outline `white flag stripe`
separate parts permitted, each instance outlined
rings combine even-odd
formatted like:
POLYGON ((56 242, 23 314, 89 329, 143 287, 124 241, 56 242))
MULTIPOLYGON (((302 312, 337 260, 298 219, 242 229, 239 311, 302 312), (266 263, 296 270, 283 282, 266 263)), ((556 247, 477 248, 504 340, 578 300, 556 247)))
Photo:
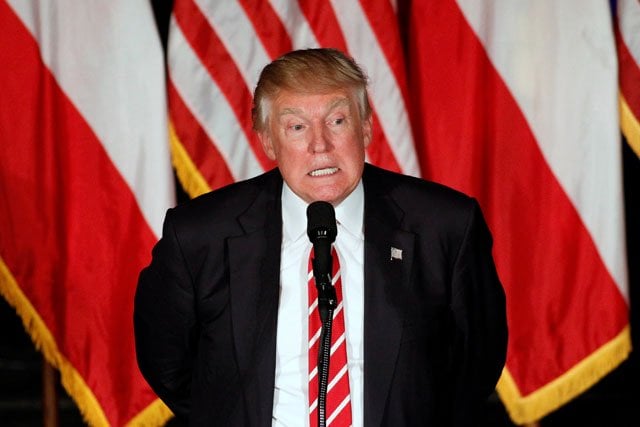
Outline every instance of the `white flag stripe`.
POLYGON ((220 39, 225 46, 228 53, 233 59, 244 80, 250 93, 254 91, 261 69, 272 60, 260 40, 251 21, 240 4, 236 1, 204 0, 195 0, 197 4, 211 25, 216 31, 220 39))
POLYGON ((618 20, 620 24, 620 31, 624 41, 636 63, 640 65, 640 2, 637 0, 618 0, 618 20))
POLYGON ((170 31, 169 52, 179 52, 179 55, 169 55, 169 76, 179 94, 191 112, 211 139, 229 167, 230 172, 236 180, 244 179, 255 176, 263 171, 257 158, 251 149, 248 140, 224 94, 212 79, 188 43, 174 18, 172 18, 170 31))
POLYGON ((167 127, 158 124, 166 123, 166 105, 164 91, 164 70, 161 44, 155 31, 148 31, 156 25, 148 2, 127 2, 107 3, 96 0, 91 0, 86 8, 79 8, 74 0, 47 1, 33 2, 11 0, 11 6, 38 42, 44 63, 52 72, 59 84, 95 133, 115 166, 132 191, 148 224, 157 236, 161 235, 162 220, 167 209, 175 204, 175 193, 168 146, 167 127), (90 9, 101 19, 87 19, 85 12, 90 9), (122 105, 124 99, 128 105, 122 105))
POLYGON ((349 50, 353 56, 363 67, 370 77, 370 95, 373 105, 390 148, 403 172, 410 175, 419 176, 419 168, 405 103, 393 73, 358 0, 331 0, 331 3, 341 27, 349 50))
POLYGON ((305 16, 299 6, 298 1, 284 0, 270 0, 271 5, 285 27, 290 38, 294 49, 309 48, 318 47, 318 42, 305 16))
POLYGON ((326 427, 330 426, 333 421, 340 413, 349 402, 350 400, 350 395, 347 395, 345 398, 331 415, 327 418, 326 423, 326 427))
POLYGON ((462 11, 483 43, 494 65, 506 83, 528 121, 546 161, 576 209, 595 243, 604 263, 624 296, 628 299, 626 263, 623 228, 620 136, 618 125, 617 68, 608 2, 604 0, 586 0, 580 3, 581 14, 576 14, 574 3, 532 0, 516 2, 505 0, 493 0, 491 5, 470 0, 459 0, 462 11), (539 23, 562 22, 562 25, 546 25, 542 31, 539 23))

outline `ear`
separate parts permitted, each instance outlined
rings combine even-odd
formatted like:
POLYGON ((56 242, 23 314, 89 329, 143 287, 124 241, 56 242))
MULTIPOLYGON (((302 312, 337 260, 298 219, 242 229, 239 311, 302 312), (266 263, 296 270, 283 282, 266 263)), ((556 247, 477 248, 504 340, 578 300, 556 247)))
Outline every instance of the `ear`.
POLYGON ((363 121, 362 126, 362 127, 364 146, 366 148, 368 147, 372 140, 372 117, 370 116, 369 118, 363 121))
POLYGON ((262 131, 257 134, 263 149, 265 153, 269 159, 275 161, 276 157, 275 148, 272 140, 267 131, 262 131))

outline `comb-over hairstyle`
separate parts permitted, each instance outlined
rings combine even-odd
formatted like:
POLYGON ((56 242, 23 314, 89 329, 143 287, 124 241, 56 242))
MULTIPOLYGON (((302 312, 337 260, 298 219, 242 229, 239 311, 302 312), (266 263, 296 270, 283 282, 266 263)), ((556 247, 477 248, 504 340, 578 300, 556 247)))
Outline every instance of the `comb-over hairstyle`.
POLYGON ((341 89, 352 90, 357 103, 361 120, 367 120, 371 115, 371 109, 367 94, 367 77, 354 60, 337 49, 325 48, 317 48, 292 51, 280 57, 269 64, 262 70, 254 94, 252 113, 253 127, 258 133, 266 130, 269 113, 270 102, 274 100, 280 90, 286 90, 303 93, 321 93, 341 89))

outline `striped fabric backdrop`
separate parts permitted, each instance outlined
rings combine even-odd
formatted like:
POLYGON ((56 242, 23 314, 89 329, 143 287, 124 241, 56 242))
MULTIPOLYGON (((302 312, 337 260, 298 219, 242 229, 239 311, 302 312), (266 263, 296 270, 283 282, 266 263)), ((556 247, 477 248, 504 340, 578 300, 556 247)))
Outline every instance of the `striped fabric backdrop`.
POLYGON ((346 51, 359 60, 370 76, 371 99, 374 111, 374 141, 367 154, 369 161, 390 169, 413 175, 420 175, 407 111, 408 97, 404 62, 395 12, 390 1, 325 0, 321 1, 297 1, 281 0, 269 2, 257 0, 226 1, 208 0, 176 0, 170 24, 168 55, 169 70, 168 85, 172 148, 175 164, 182 182, 190 195, 195 195, 234 181, 254 176, 275 166, 267 158, 251 128, 251 98, 261 69, 272 60, 291 49, 330 46, 346 51))

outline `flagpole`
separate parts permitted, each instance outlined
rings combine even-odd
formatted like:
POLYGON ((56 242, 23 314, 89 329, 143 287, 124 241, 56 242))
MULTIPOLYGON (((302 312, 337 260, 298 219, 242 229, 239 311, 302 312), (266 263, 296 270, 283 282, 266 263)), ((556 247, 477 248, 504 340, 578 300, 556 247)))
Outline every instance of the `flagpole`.
POLYGON ((42 374, 42 396, 43 418, 43 427, 58 427, 59 423, 58 408, 57 383, 58 377, 56 369, 43 357, 42 374))

